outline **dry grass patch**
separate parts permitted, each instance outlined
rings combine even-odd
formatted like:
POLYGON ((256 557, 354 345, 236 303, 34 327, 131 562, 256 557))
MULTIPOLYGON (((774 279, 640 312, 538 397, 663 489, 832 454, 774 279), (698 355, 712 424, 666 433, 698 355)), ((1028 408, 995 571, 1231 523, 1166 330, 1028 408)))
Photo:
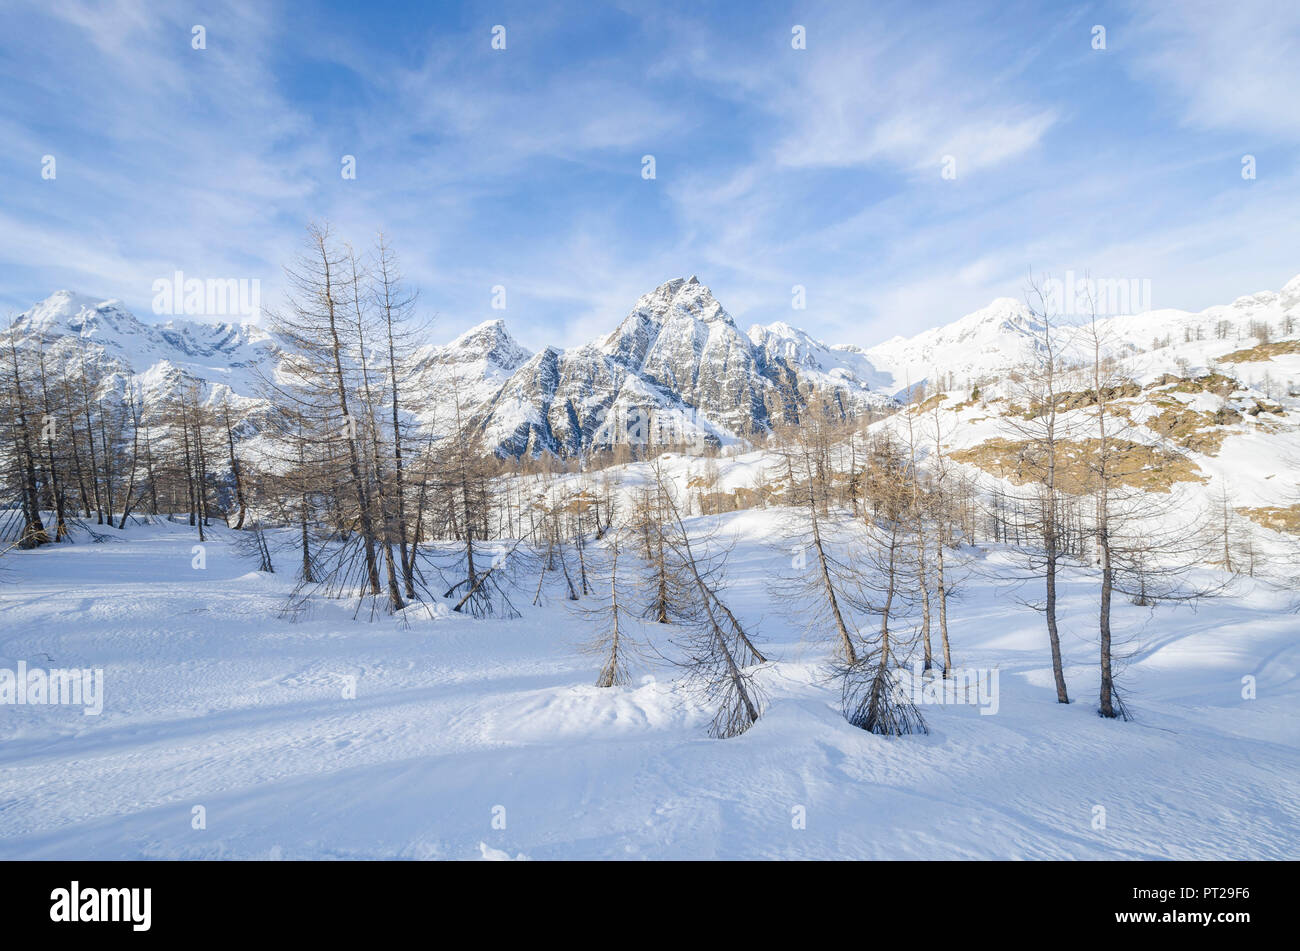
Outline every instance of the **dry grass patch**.
POLYGON ((1189 378, 1166 374, 1154 383, 1149 385, 1148 390, 1169 386, 1168 392, 1178 392, 1190 394, 1209 393, 1226 399, 1235 392, 1244 388, 1240 381, 1221 373, 1213 372, 1197 377, 1189 378))
POLYGON ((1230 407, 1224 407, 1214 412, 1194 410, 1176 401, 1169 400, 1156 403, 1164 408, 1159 414, 1146 419, 1145 426, 1183 448, 1213 456, 1218 454, 1228 433, 1221 428, 1241 421, 1242 415, 1230 407))
POLYGON ((940 392, 932 395, 921 402, 909 408, 911 412, 923 413, 934 409, 947 399, 947 393, 940 392))
POLYGON ((1300 536, 1300 503, 1286 507, 1272 507, 1238 508, 1236 511, 1263 526, 1277 531, 1300 536))
MULTIPOLYGON (((1109 440, 1112 453, 1112 469, 1118 482, 1147 491, 1168 492, 1173 483, 1207 481, 1200 469, 1187 457, 1160 447, 1119 439, 1109 440)), ((986 472, 1007 479, 1017 485, 1043 481, 1046 473, 1038 448, 1033 442, 994 438, 972 448, 952 453, 953 460, 974 465, 986 472)), ((1093 468, 1098 455, 1100 443, 1094 439, 1061 442, 1058 446, 1056 481, 1059 490, 1078 495, 1088 492, 1094 481, 1093 468)))
POLYGON ((1235 351, 1217 358, 1222 362, 1231 363, 1262 362, 1284 354, 1300 353, 1300 340, 1286 340, 1261 344, 1254 347, 1235 351))

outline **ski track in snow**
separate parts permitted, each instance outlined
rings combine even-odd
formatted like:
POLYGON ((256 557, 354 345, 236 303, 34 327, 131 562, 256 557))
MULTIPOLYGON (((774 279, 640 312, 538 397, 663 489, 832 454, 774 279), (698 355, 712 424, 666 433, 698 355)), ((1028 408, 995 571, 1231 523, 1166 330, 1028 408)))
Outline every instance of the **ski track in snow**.
POLYGON ((768 699, 765 715, 745 736, 721 742, 707 738, 709 716, 664 664, 633 668, 634 686, 598 691, 578 622, 558 598, 510 623, 407 611, 410 622, 352 620, 352 605, 321 601, 297 624, 276 617, 290 583, 288 575, 259 575, 233 553, 226 529, 213 528, 205 571, 191 568, 193 529, 179 524, 135 528, 104 544, 79 543, 14 554, 0 566, 0 666, 104 668, 105 708, 97 718, 69 706, 0 706, 0 858, 490 858, 1016 858, 1300 858, 1299 623, 1285 592, 1243 581, 1231 596, 1187 607, 1117 605, 1117 629, 1130 633, 1121 681, 1137 720, 1127 724, 1097 718, 1092 581, 1071 575, 1064 580, 1062 626, 1073 705, 1056 705, 1041 619, 1005 589, 973 575, 949 610, 956 663, 1000 670, 1000 710, 982 717, 975 706, 923 706, 931 735, 885 739, 854 729, 839 715, 837 690, 825 681, 827 645, 803 641, 768 589, 790 556, 769 542, 775 513, 750 511, 721 517, 722 528, 740 540, 730 560, 729 598, 776 660, 757 674, 768 699), (1241 699, 1241 678, 1258 678, 1258 700, 1241 699), (206 830, 190 826, 195 805, 206 809, 206 830), (794 828, 794 807, 804 807, 807 828, 794 828), (1106 828, 1092 827, 1097 805, 1105 807, 1106 828), (351 676, 357 698, 342 697, 351 676))

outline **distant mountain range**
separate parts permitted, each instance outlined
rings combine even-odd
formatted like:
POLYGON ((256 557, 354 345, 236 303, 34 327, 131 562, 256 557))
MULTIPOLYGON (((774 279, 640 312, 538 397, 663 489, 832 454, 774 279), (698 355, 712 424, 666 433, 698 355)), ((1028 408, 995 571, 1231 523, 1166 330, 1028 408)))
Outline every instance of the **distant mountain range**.
MULTIPOLYGON (((869 348, 826 344, 783 321, 742 331, 706 286, 693 277, 670 280, 643 296, 610 334, 566 351, 550 346, 534 354, 515 341, 501 320, 486 321, 445 345, 426 345, 407 384, 423 396, 434 394, 439 410, 426 422, 445 432, 453 401, 483 434, 486 447, 506 456, 549 452, 564 455, 617 441, 628 417, 638 414, 660 433, 730 445, 782 422, 797 422, 813 402, 827 403, 848 416, 894 407, 909 386, 924 383, 967 386, 992 383, 1031 355, 1035 320, 1023 303, 1006 297, 960 319, 909 338, 898 337, 869 348)), ((22 347, 42 342, 48 362, 97 360, 110 371, 109 385, 121 390, 131 375, 154 398, 197 383, 209 401, 230 398, 243 414, 256 412, 256 367, 281 353, 278 341, 259 325, 178 320, 147 325, 116 302, 60 291, 15 318, 22 347)), ((1280 291, 1260 293, 1197 313, 1169 310, 1105 318, 1105 327, 1135 378, 1202 372, 1231 352, 1260 345, 1259 326, 1267 323, 1273 352, 1234 364, 1243 382, 1269 388, 1271 398, 1284 400, 1300 379, 1300 358, 1278 342, 1300 338, 1300 280, 1297 276, 1280 291)))

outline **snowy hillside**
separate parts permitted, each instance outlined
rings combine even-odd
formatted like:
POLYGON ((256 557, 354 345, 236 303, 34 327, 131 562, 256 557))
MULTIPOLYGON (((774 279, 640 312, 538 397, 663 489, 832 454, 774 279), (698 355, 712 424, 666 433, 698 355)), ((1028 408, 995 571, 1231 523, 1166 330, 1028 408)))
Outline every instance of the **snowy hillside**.
MULTIPOLYGON (((1209 527, 1185 573, 1195 593, 1152 599, 1116 589, 1109 626, 1126 720, 1097 716, 1099 571, 1090 548, 1088 488, 1068 500, 1070 466, 1086 454, 1092 398, 1086 387, 1061 394, 1063 464, 1060 507, 1078 543, 1059 562, 1057 622, 1072 703, 1058 702, 1033 562, 1039 555, 1005 510, 1035 502, 1015 426, 1027 418, 1006 365, 1032 355, 1034 324, 1008 301, 878 353, 828 346, 785 324, 743 333, 698 281, 671 281, 644 298, 612 333, 584 347, 528 353, 494 320, 443 346, 425 346, 406 384, 462 404, 495 444, 516 452, 599 444, 645 406, 724 445, 723 453, 657 452, 606 467, 497 469, 455 454, 410 458, 399 486, 380 434, 361 444, 371 465, 342 470, 331 452, 268 476, 243 455, 246 496, 217 491, 233 433, 206 433, 213 470, 194 472, 200 424, 183 425, 149 465, 102 464, 78 493, 78 449, 95 450, 90 421, 65 444, 9 427, 56 456, 17 455, 36 486, 7 511, 12 546, 0 564, 0 856, 8 858, 1298 858, 1300 646, 1295 642, 1300 411, 1286 381, 1294 366, 1295 287, 1200 313, 1113 319, 1117 353, 1129 375, 1108 397, 1132 455, 1156 458, 1138 485, 1160 524, 1209 527), (789 588, 816 582, 806 543, 792 544, 791 525, 815 512, 833 550, 855 639, 922 712, 927 730, 885 735, 850 721, 832 627, 789 588), (727 668, 759 698, 756 716, 717 740, 718 694, 701 687, 700 630, 725 643, 718 616, 749 631, 764 657, 727 668), (850 428, 833 418, 820 445, 813 417, 758 450, 743 445, 736 431, 797 408, 801 394, 836 392, 849 417, 890 403, 898 384, 928 382, 922 401, 850 428), (16 701, 17 671, 102 671, 96 707, 16 701), (638 592, 616 621, 629 679, 598 688, 597 611, 619 592, 610 564, 621 564, 638 592), (952 650, 952 676, 976 690, 952 701, 914 666, 935 637, 952 650), (656 624, 635 598, 671 588, 675 613, 656 624), (376 526, 404 516, 380 491, 401 493, 411 540, 376 526), (652 584, 655 536, 674 576, 661 590, 652 584), (36 510, 45 539, 19 535, 22 510, 36 510), (940 357, 967 362, 927 381, 922 365, 940 357), (68 525, 41 506, 62 485, 68 525), (870 593, 887 570, 892 592, 883 606, 870 593), (942 622, 918 603, 944 591, 942 622), (953 475, 941 489, 932 480, 941 454, 953 475), (364 541, 380 554, 367 588, 364 541)), ((114 305, 60 295, 23 317, 22 341, 68 362, 85 351, 163 387, 238 376, 281 354, 255 329, 150 328, 114 305)), ((1129 581, 1187 553, 1164 549, 1126 576, 1129 581)))
MULTIPOLYGON (((996 546, 971 565, 951 606, 957 663, 997 672, 996 713, 974 705, 923 706, 931 735, 884 738, 848 726, 825 676, 826 645, 806 639, 772 594, 771 579, 789 571, 790 554, 772 546, 777 512, 708 518, 733 542, 731 599, 775 660, 760 671, 768 712, 746 735, 722 742, 704 737, 709 715, 661 661, 639 663, 631 687, 593 688, 594 661, 577 650, 585 635, 558 592, 516 621, 478 621, 416 606, 400 618, 358 624, 346 604, 326 601, 299 624, 274 618, 291 585, 288 574, 258 574, 231 549, 231 532, 214 528, 204 570, 191 569, 193 529, 163 522, 98 545, 74 544, 23 555, 4 589, 0 665, 102 667, 107 701, 99 717, 69 707, 7 706, 0 723, 0 852, 4 858, 619 858, 1074 858, 1300 858, 1299 650, 1287 592, 1241 578, 1226 598, 1191 607, 1116 608, 1132 655, 1124 673, 1140 718, 1131 724, 1099 719, 1089 704, 1055 705, 1039 616, 991 578, 1009 571, 996 546), (1242 676, 1258 677, 1258 699, 1242 700, 1242 676)), ((1090 630, 1094 579, 1072 573, 1062 583, 1067 673, 1082 694, 1097 687, 1090 630)))
MULTIPOLYGON (((1242 558, 1253 570, 1285 577, 1294 570, 1294 539, 1300 532, 1300 277, 1277 292, 1260 293, 1195 313, 1167 310, 1101 319, 1098 335, 1125 382, 1113 403, 1125 440, 1147 450, 1160 474, 1143 487, 1160 494, 1171 493, 1181 501, 1164 507, 1166 521, 1206 519, 1214 511, 1224 536, 1242 537, 1242 558)), ((868 351, 875 362, 892 368, 897 378, 929 381, 925 404, 879 425, 903 437, 909 417, 919 426, 940 428, 944 450, 983 486, 1014 495, 1029 478, 1024 467, 1025 395, 1016 381, 1018 373, 1031 365, 1041 329, 1023 305, 1004 299, 986 309, 906 341, 895 340, 868 351)), ((1075 452, 1086 454, 1093 425, 1088 377, 1065 373, 1057 383, 1063 394, 1060 437, 1075 452)), ((1065 319, 1054 337, 1066 360, 1087 360, 1086 324, 1065 319)))
MULTIPOLYGON (((1200 375, 1229 358, 1243 382, 1265 386, 1274 400, 1300 387, 1300 279, 1298 275, 1277 292, 1267 291, 1239 298, 1230 304, 1211 306, 1197 313, 1166 309, 1128 315, 1100 316, 1100 329, 1112 352, 1123 358, 1134 377, 1144 384, 1165 374, 1200 375), (1259 327, 1267 325, 1274 352, 1255 351, 1235 358, 1229 355, 1260 346, 1259 327)), ((1029 360, 1034 348, 1033 335, 1039 325, 1024 302, 1011 298, 999 298, 983 309, 909 338, 897 337, 864 350, 864 357, 898 389, 926 381, 938 389, 993 383, 1029 360)), ((1087 322, 1080 312, 1059 313, 1057 321, 1062 328, 1078 327, 1087 322)))

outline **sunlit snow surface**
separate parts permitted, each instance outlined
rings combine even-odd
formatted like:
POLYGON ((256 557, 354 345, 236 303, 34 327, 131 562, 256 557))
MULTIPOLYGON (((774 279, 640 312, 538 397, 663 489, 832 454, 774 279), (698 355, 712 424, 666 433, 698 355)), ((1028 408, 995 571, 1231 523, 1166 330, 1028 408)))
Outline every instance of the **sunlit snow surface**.
POLYGON ((292 551, 276 554, 282 574, 260 575, 233 553, 226 529, 213 528, 203 571, 191 568, 194 530, 179 523, 137 528, 106 544, 77 543, 7 556, 0 565, 0 666, 104 668, 105 711, 97 718, 70 707, 0 706, 0 858, 534 858, 1300 858, 1300 624, 1289 592, 1247 580, 1198 607, 1143 609, 1118 601, 1116 627, 1129 658, 1120 675, 1137 721, 1125 724, 1097 718, 1093 581, 1071 574, 1063 585, 1063 635, 1074 705, 1055 704, 1042 619, 992 578, 1010 573, 1000 551, 978 556, 950 609, 956 663, 999 670, 999 713, 983 717, 975 706, 924 706, 931 735, 886 739, 855 730, 839 715, 836 688, 825 681, 827 648, 783 615, 770 586, 790 568, 790 553, 774 543, 773 511, 721 517, 722 537, 735 539, 728 597, 776 661, 757 673, 767 698, 762 720, 739 739, 707 739, 709 716, 664 663, 635 665, 633 687, 597 690, 595 660, 578 652, 584 630, 559 597, 531 608, 533 577, 519 597, 520 621, 479 621, 413 607, 405 620, 355 621, 350 605, 324 601, 297 624, 276 617, 291 583, 292 551), (1257 700, 1241 698, 1245 676, 1256 677, 1257 700), (194 806, 205 807, 206 829, 194 829, 194 806), (346 678, 355 678, 356 699, 343 699, 346 678))

